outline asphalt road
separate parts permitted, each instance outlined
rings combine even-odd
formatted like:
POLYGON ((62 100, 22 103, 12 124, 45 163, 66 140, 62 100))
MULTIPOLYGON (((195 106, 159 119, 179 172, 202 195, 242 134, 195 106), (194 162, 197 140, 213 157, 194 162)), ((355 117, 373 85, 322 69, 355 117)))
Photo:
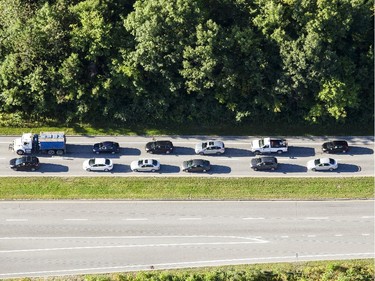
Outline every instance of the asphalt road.
MULTIPOLYGON (((144 147, 146 143, 153 140, 149 137, 135 136, 98 137, 80 136, 67 136, 67 154, 63 156, 40 156, 41 166, 40 170, 33 172, 12 171, 9 167, 9 160, 18 156, 13 152, 8 150, 8 146, 16 136, 8 137, 2 136, 0 140, 0 176, 109 176, 113 175, 120 176, 186 176, 187 174, 180 169, 182 162, 193 158, 202 158, 210 160, 213 169, 206 174, 197 174, 200 176, 236 177, 259 176, 294 177, 304 177, 355 176, 374 176, 374 137, 345 137, 351 148, 347 154, 338 154, 329 156, 338 160, 339 168, 332 172, 315 172, 307 171, 305 163, 309 160, 326 156, 321 151, 321 144, 325 141, 335 138, 321 137, 294 137, 287 138, 289 145, 289 151, 281 155, 276 155, 280 164, 276 171, 254 171, 250 169, 250 159, 255 156, 250 152, 250 141, 256 137, 217 137, 225 142, 227 152, 221 156, 203 156, 195 155, 194 150, 195 144, 207 138, 194 136, 174 136, 162 137, 158 139, 169 139, 174 143, 175 151, 172 155, 150 155, 145 152, 144 147), (119 142, 122 148, 120 153, 115 155, 104 155, 98 156, 112 158, 114 163, 114 169, 110 172, 87 172, 82 169, 82 163, 86 158, 99 157, 92 153, 92 145, 97 142, 110 140, 119 142), (147 157, 151 157, 161 160, 161 172, 151 173, 136 173, 131 171, 130 163, 135 160, 147 157)), ((188 176, 198 176, 195 173, 188 176)))
POLYGON ((358 201, 319 201, 227 202, 208 201, 190 202, 119 201, 0 201, 0 278, 46 276, 146 270, 238 264, 266 263, 271 262, 295 262, 315 260, 374 258, 374 201, 370 200, 358 201))

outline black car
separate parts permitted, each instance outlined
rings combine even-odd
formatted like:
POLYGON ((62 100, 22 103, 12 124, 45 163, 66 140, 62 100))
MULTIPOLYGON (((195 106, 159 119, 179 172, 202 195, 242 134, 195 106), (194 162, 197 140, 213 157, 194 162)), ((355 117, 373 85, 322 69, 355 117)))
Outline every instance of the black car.
POLYGON ((186 172, 205 172, 210 170, 210 162, 206 160, 200 159, 191 159, 193 160, 185 161, 183 162, 182 166, 182 170, 186 172))
POLYGON ((173 152, 173 144, 171 141, 161 140, 162 141, 157 141, 149 142, 147 143, 145 148, 146 152, 153 154, 153 153, 158 154, 163 153, 168 154, 172 152, 173 152))
POLYGON ((278 164, 277 159, 276 157, 260 157, 256 158, 252 158, 250 166, 253 170, 257 171, 258 170, 273 170, 277 169, 278 164))
POLYGON ((120 150, 119 144, 116 142, 108 141, 103 142, 94 144, 93 148, 93 152, 97 154, 102 153, 110 153, 114 154, 119 152, 120 150))
POLYGON ((37 157, 33 156, 23 156, 23 157, 11 159, 10 162, 10 168, 17 171, 19 170, 24 171, 34 171, 38 169, 39 167, 39 160, 37 157))
POLYGON ((346 141, 342 140, 336 140, 332 141, 323 143, 322 147, 322 151, 328 153, 340 153, 338 152, 346 153, 349 149, 348 143, 346 141))

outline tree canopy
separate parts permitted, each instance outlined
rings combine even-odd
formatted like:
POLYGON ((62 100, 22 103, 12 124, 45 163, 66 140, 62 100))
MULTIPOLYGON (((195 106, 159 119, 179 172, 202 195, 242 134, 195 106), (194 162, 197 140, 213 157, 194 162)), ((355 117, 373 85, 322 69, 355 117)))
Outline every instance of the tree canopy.
POLYGON ((0 114, 19 114, 26 119, 46 119, 64 122, 95 122, 107 120, 125 124, 136 123, 148 124, 173 122, 179 124, 189 122, 203 124, 252 122, 256 120, 284 120, 288 122, 346 122, 355 116, 366 122, 372 122, 374 110, 373 2, 366 0, 97 0, 0 0, 0 114))

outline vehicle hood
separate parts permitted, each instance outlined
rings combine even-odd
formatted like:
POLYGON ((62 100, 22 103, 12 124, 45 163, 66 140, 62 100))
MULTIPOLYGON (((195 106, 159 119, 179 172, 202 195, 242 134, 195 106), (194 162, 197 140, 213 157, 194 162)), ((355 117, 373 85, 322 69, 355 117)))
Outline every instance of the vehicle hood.
POLYGON ((198 152, 202 151, 203 148, 202 143, 199 143, 195 145, 195 151, 198 152))
POLYGON ((188 161, 183 161, 182 166, 183 170, 184 169, 188 168, 188 161))
POLYGON ((138 160, 134 161, 132 161, 130 165, 131 169, 135 169, 139 168, 138 164, 138 160))
POLYGON ((252 140, 251 143, 251 147, 254 148, 260 148, 259 142, 261 141, 259 140, 252 140))
POLYGON ((17 158, 13 158, 15 159, 11 159, 9 162, 9 165, 12 167, 14 167, 16 163, 17 158))
POLYGON ((315 159, 313 160, 309 160, 307 163, 307 168, 310 169, 314 168, 315 166, 315 159))
POLYGON ((258 162, 258 159, 257 158, 253 158, 252 160, 251 158, 251 164, 250 162, 251 167, 257 166, 258 162))
POLYGON ((324 144, 323 142, 322 148, 326 150, 329 149, 330 149, 334 146, 333 145, 331 142, 325 142, 324 144))

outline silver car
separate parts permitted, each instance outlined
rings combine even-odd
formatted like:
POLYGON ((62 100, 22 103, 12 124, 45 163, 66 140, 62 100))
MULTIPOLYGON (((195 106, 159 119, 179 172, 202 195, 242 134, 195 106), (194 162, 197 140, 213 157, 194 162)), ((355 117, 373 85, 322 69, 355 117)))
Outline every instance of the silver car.
POLYGON ((131 170, 135 172, 154 172, 160 170, 160 163, 158 160, 154 159, 141 159, 131 162, 131 170))
POLYGON ((223 142, 222 141, 214 140, 208 140, 210 141, 206 141, 196 144, 195 148, 195 152, 196 154, 205 155, 210 155, 214 154, 219 155, 224 153, 225 151, 225 146, 223 142))
POLYGON ((338 168, 338 164, 336 160, 331 158, 318 158, 320 159, 311 160, 307 162, 307 168, 308 170, 317 171, 328 171, 326 170, 332 171, 338 168))
POLYGON ((83 163, 83 169, 87 171, 109 171, 113 169, 113 164, 111 159, 101 158, 94 158, 86 160, 83 163))

